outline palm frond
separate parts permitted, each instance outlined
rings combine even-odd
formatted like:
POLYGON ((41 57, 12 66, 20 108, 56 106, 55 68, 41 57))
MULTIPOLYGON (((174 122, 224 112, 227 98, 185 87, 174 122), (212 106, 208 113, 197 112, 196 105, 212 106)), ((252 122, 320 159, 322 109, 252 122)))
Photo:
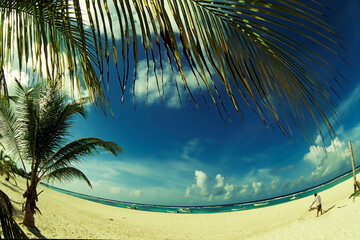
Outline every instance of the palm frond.
POLYGON ((313 142, 314 131, 321 132, 324 127, 332 138, 336 134, 331 119, 337 119, 336 88, 342 88, 343 76, 333 67, 331 58, 347 62, 342 56, 345 52, 341 39, 332 29, 331 11, 327 7, 323 0, 239 0, 111 0, 95 1, 85 0, 86 9, 82 9, 80 0, 69 1, 28 1, 0 1, 0 26, 3 31, 0 35, 1 56, 2 65, 14 62, 14 56, 10 53, 16 48, 21 70, 24 56, 26 67, 29 63, 41 73, 41 65, 45 66, 46 78, 50 81, 57 81, 55 75, 66 73, 70 76, 72 89, 76 85, 81 92, 81 83, 87 88, 91 101, 96 101, 103 110, 108 104, 102 86, 108 86, 116 73, 121 89, 120 100, 124 100, 125 90, 129 79, 133 80, 133 99, 135 99, 135 87, 139 57, 139 52, 144 52, 146 59, 148 77, 152 61, 159 97, 164 97, 163 67, 166 58, 173 73, 175 84, 181 101, 180 88, 184 88, 190 101, 197 105, 198 90, 207 104, 206 97, 210 99, 221 116, 225 115, 230 119, 229 109, 233 108, 240 118, 244 119, 243 111, 244 107, 250 107, 267 126, 276 125, 284 134, 290 136, 299 131, 308 141, 313 142), (192 88, 186 77, 185 71, 189 66, 195 78, 198 88, 192 88), (117 68, 113 73, 109 70, 112 64, 117 68), (115 33, 116 21, 121 31, 115 33), (161 77, 156 76, 159 67, 161 71, 161 77))
MULTIPOLYGON (((117 44, 120 44, 123 64, 117 71, 127 75, 128 71, 124 69, 132 57, 134 62, 133 81, 133 98, 137 73, 138 52, 141 49, 136 36, 141 36, 141 41, 147 64, 147 74, 150 70, 150 61, 154 62, 154 71, 160 99, 163 82, 158 79, 156 63, 160 66, 162 79, 163 61, 161 46, 166 52, 166 56, 174 73, 174 80, 179 93, 181 86, 187 90, 188 98, 197 106, 195 90, 199 89, 205 100, 201 85, 205 88, 220 115, 229 116, 229 103, 243 120, 243 109, 248 105, 267 126, 276 125, 287 137, 299 132, 309 141, 314 142, 314 131, 321 132, 324 127, 332 138, 336 134, 330 119, 337 119, 338 108, 333 97, 338 97, 334 89, 342 87, 343 77, 325 56, 332 53, 334 60, 347 62, 342 56, 345 52, 341 38, 331 29, 331 12, 322 1, 272 0, 246 0, 242 1, 232 0, 174 0, 170 1, 148 0, 122 1, 112 0, 113 14, 109 14, 108 1, 103 1, 104 5, 87 2, 89 19, 94 38, 98 36, 97 48, 106 53, 107 63, 109 49, 108 40, 112 42, 113 63, 118 64, 117 44), (103 22, 112 23, 116 17, 122 31, 118 36, 113 31, 113 24, 108 28, 104 25, 103 29, 105 40, 101 42, 99 31, 103 22), (190 67, 198 85, 197 89, 191 88, 184 70, 186 66, 190 67), (182 80, 176 80, 175 75, 179 75, 182 80), (107 16, 103 14, 102 9, 106 10, 107 16), (110 31, 111 38, 107 39, 110 31)), ((123 97, 128 78, 118 74, 123 97)))
POLYGON ((52 157, 48 159, 43 162, 39 171, 43 176, 47 172, 70 166, 80 163, 83 157, 93 156, 91 155, 97 154, 101 151, 109 152, 116 156, 124 150, 115 143, 106 141, 96 138, 84 138, 72 142, 63 147, 56 152, 52 157))
POLYGON ((48 182, 56 180, 56 181, 61 182, 70 182, 75 179, 80 179, 86 181, 86 182, 92 189, 92 186, 90 182, 86 176, 79 170, 73 167, 66 167, 64 168, 58 169, 51 172, 45 175, 44 176, 44 177, 39 181, 44 180, 48 182))
POLYGON ((66 98, 57 91, 57 86, 55 85, 51 87, 45 86, 39 96, 40 105, 39 110, 40 117, 39 128, 37 135, 36 149, 38 149, 37 156, 38 159, 46 159, 52 156, 56 150, 63 146, 64 142, 69 134, 68 129, 71 125, 73 117, 79 114, 85 118, 85 107, 79 102, 71 101, 73 102, 68 102, 66 98))
POLYGON ((23 130, 17 120, 15 112, 9 108, 7 101, 0 100, 0 129, 2 137, 1 138, 1 142, 3 146, 11 156, 14 156, 21 161, 25 172, 26 170, 24 163, 25 159, 23 157, 21 153, 24 147, 24 143, 22 138, 23 136, 23 130))
POLYGON ((40 125, 39 120, 39 116, 38 111, 39 105, 37 100, 38 92, 38 87, 31 88, 21 86, 21 84, 17 81, 18 86, 17 89, 19 98, 19 102, 16 106, 17 115, 19 124, 22 130, 22 143, 24 147, 22 151, 23 156, 26 156, 26 159, 29 159, 31 163, 31 171, 33 171, 35 162, 31 160, 35 158, 37 137, 37 132, 40 125))
POLYGON ((48 82, 56 81, 56 74, 67 74, 70 78, 70 86, 73 91, 77 86, 81 95, 81 82, 85 85, 89 92, 90 99, 97 104, 101 109, 105 109, 107 102, 98 77, 95 70, 99 68, 100 62, 103 56, 97 57, 95 53, 95 49, 92 44, 91 33, 82 20, 81 15, 82 14, 78 0, 69 2, 65 0, 57 1, 53 0, 39 1, 32 0, 30 1, 24 0, 14 1, 2 0, 0 3, 0 28, 2 32, 0 35, 0 63, 2 67, 14 64, 15 62, 19 62, 19 70, 29 71, 29 68, 36 70, 39 74, 40 79, 47 79, 48 82))

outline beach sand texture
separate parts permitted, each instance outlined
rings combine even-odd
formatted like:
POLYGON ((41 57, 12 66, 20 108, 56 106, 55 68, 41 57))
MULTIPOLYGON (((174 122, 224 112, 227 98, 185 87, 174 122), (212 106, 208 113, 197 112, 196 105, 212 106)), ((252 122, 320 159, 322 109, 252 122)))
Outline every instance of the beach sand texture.
MULTIPOLYGON (((349 197, 353 191, 353 177, 325 191, 319 193, 322 199, 324 214, 317 218, 316 210, 307 211, 313 200, 312 196, 282 204, 258 209, 236 212, 205 214, 176 214, 140 211, 104 205, 81 199, 39 186, 38 191, 44 190, 39 196, 38 206, 42 214, 35 214, 35 221, 38 231, 30 230, 20 224, 22 228, 30 238, 83 239, 141 239, 146 240, 151 239, 158 240, 167 239, 171 240, 184 239, 224 239, 228 240, 253 239, 360 239, 360 197, 353 202, 349 197)), ((12 182, 5 182, 4 177, 0 177, 0 187, 10 198, 15 208, 14 217, 19 224, 22 220, 23 214, 20 207, 24 201, 22 197, 25 187, 25 180, 17 176, 18 187, 12 182)))

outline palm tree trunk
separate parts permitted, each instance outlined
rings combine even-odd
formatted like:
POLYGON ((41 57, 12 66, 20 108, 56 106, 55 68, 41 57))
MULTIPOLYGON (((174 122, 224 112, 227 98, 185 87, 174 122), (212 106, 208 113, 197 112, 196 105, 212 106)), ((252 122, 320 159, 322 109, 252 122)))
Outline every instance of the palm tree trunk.
POLYGON ((25 211, 23 220, 23 224, 28 227, 35 227, 35 218, 34 220, 35 209, 37 209, 36 205, 37 197, 36 187, 32 184, 31 185, 24 194, 24 196, 26 199, 25 206, 23 210, 24 211, 25 211))
POLYGON ((34 215, 29 208, 26 208, 25 211, 23 220, 23 224, 28 227, 35 227, 35 222, 34 215))

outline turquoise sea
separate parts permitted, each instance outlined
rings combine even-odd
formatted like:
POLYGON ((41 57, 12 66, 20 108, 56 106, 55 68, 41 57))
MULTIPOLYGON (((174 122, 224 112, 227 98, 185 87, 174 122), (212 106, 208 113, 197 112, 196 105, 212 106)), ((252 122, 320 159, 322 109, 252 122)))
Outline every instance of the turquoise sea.
MULTIPOLYGON (((247 202, 221 205, 195 206, 173 206, 157 205, 134 203, 108 199, 91 196, 70 191, 44 184, 41 184, 48 188, 56 191, 74 196, 83 199, 99 203, 118 207, 135 209, 145 211, 175 213, 190 214, 213 213, 240 211, 276 205, 313 195, 314 193, 323 191, 332 187, 352 177, 352 170, 344 174, 324 183, 311 188, 296 192, 285 195, 267 199, 263 199, 258 201, 247 202)), ((358 166, 357 170, 360 169, 358 166)))

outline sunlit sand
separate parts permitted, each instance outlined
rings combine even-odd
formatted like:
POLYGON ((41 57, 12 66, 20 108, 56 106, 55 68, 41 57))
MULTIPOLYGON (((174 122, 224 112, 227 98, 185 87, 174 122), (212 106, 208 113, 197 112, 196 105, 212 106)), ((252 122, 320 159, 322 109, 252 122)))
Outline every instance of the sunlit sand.
MULTIPOLYGON (((324 212, 322 216, 316 217, 316 210, 307 211, 313 200, 312 196, 282 204, 258 209, 236 212, 205 214, 176 214, 153 212, 148 212, 109 206, 77 198, 39 186, 38 191, 44 190, 39 196, 38 206, 43 215, 35 214, 35 223, 38 229, 28 229, 21 224, 22 228, 30 238, 55 238, 59 239, 68 238, 74 239, 78 238, 85 239, 172 239, 251 239, 359 239, 358 231, 360 227, 360 198, 354 200, 349 198, 353 190, 353 180, 352 178, 329 189, 319 193, 322 199, 324 212)), ((24 200, 22 196, 26 182, 18 176, 18 187, 12 182, 6 182, 2 176, 0 184, 2 190, 10 197, 15 208, 14 217, 18 224, 22 221, 21 205, 24 200)))

